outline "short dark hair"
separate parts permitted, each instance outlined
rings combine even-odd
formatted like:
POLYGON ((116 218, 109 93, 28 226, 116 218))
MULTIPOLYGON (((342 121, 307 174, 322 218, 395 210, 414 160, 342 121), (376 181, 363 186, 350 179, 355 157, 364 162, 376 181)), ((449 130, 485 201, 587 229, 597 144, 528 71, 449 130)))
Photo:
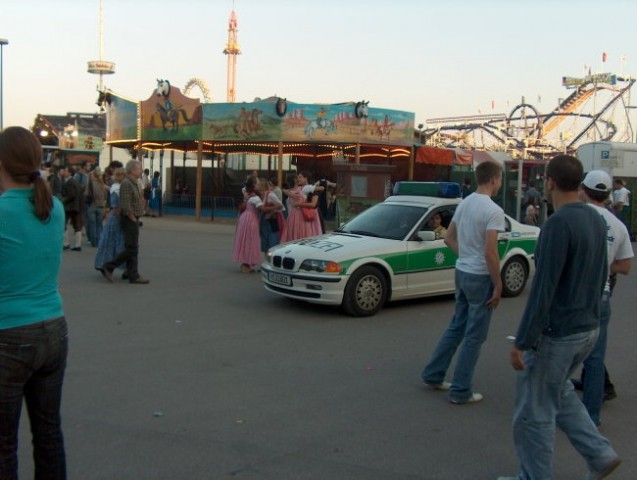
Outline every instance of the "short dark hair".
POLYGON ((593 200, 602 203, 608 199, 610 195, 610 191, 604 191, 594 190, 590 188, 583 184, 582 183, 581 187, 587 196, 593 200))
POLYGON ((581 185, 584 174, 582 164, 576 157, 569 155, 562 154, 556 156, 549 161, 546 172, 547 176, 551 178, 556 184, 559 190, 567 192, 577 191, 581 185))
POLYGON ((479 185, 483 185, 487 184, 494 178, 502 174, 503 169, 501 165, 493 161, 484 161, 477 166, 475 172, 476 180, 479 185))

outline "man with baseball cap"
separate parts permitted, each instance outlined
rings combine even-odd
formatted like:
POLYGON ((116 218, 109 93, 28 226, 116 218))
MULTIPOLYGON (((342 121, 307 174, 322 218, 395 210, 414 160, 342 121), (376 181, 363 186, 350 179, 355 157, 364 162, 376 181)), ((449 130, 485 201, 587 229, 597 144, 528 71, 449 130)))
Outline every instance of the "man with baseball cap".
MULTIPOLYGON (((607 238, 608 266, 609 275, 620 273, 625 275, 629 273, 634 254, 626 226, 610 211, 605 206, 611 192, 612 184, 609 174, 602 170, 593 170, 587 174, 582 183, 580 190, 580 198, 599 212, 606 224, 608 232, 607 238)), ((600 411, 604 396, 605 380, 605 372, 604 361, 607 343, 607 331, 611 313, 610 298, 612 291, 610 279, 606 284, 600 306, 600 329, 598 338, 594 348, 584 362, 582 379, 583 401, 594 423, 600 425, 600 411)))

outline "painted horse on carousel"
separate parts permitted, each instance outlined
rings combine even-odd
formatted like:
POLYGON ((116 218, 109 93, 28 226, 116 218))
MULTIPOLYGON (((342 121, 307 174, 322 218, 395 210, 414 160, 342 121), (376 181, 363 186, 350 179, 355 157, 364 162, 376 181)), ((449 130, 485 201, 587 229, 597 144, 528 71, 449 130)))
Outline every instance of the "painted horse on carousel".
POLYGON ((162 123, 162 128, 164 131, 168 130, 167 124, 171 126, 171 131, 178 131, 180 115, 182 116, 185 123, 188 123, 190 120, 185 109, 176 107, 175 108, 170 99, 171 86, 169 81, 157 79, 157 84, 156 95, 164 100, 162 105, 159 101, 156 105, 156 111, 159 115, 162 123))

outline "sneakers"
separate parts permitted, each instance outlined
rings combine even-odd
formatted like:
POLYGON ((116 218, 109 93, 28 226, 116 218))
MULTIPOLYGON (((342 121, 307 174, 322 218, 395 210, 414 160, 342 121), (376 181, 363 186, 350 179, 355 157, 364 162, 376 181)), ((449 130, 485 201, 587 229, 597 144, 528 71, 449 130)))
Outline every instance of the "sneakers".
POLYGON ((423 380, 423 384, 427 386, 436 390, 443 391, 448 391, 450 388, 452 384, 449 382, 443 382, 438 384, 429 382, 423 380))
POLYGON ((149 282, 149 280, 144 278, 140 276, 134 280, 130 280, 130 283, 133 284, 148 284, 149 282))
POLYGON ((615 471, 615 470, 621 463, 620 457, 616 457, 615 459, 610 462, 602 470, 591 472, 589 473, 588 480, 601 480, 605 478, 615 471))
POLYGON ((453 404, 462 404, 475 403, 479 402, 483 400, 483 395, 479 393, 473 393, 468 399, 464 400, 462 400, 451 398, 448 400, 453 404))
POLYGON ((81 252, 82 250, 82 248, 80 247, 74 247, 69 249, 72 251, 74 251, 81 252))
MULTIPOLYGON (((590 472, 586 480, 601 480, 607 477, 621 464, 621 460, 617 457, 601 470, 600 471, 590 472)), ((520 476, 511 477, 513 476, 507 476, 505 477, 498 477, 497 480, 519 480, 520 476)))

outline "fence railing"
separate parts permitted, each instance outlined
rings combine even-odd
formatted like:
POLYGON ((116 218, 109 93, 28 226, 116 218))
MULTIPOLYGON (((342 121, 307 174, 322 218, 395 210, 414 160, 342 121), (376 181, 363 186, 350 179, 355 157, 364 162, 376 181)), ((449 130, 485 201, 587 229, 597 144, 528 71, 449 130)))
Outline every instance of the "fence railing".
MULTIPOLYGON (((237 215, 237 200, 231 197, 201 196, 201 217, 233 217, 237 215)), ((173 215, 195 215, 195 194, 164 194, 163 200, 162 210, 164 214, 173 215)))

